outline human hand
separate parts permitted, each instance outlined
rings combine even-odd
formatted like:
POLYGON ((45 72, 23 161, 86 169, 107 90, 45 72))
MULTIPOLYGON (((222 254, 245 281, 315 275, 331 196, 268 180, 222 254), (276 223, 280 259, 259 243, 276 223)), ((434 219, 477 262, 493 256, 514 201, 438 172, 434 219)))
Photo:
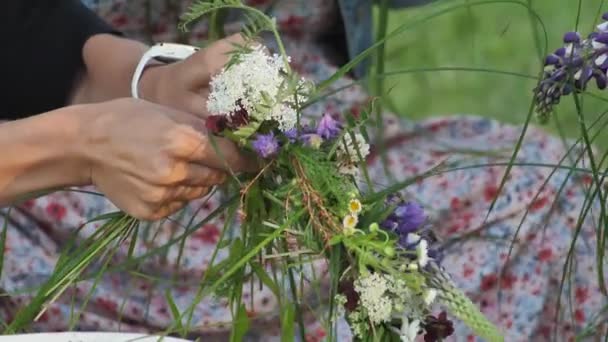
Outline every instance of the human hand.
POLYGON ((235 172, 255 170, 255 166, 251 159, 244 157, 232 142, 219 138, 214 138, 217 150, 208 136, 203 133, 202 120, 192 115, 141 100, 127 98, 91 105, 92 109, 87 117, 87 130, 82 148, 90 173, 90 181, 118 207, 136 218, 147 220, 156 220, 167 216, 182 208, 189 201, 206 195, 213 186, 223 183, 227 177, 225 170, 230 169, 235 172))
POLYGON ((240 34, 235 34, 212 44, 206 48, 199 51, 183 61, 167 65, 150 67, 143 75, 140 83, 141 97, 149 101, 192 113, 204 118, 208 115, 206 102, 209 92, 208 86, 212 76, 220 72, 229 59, 229 52, 235 49, 234 45, 241 45, 245 42, 240 34))

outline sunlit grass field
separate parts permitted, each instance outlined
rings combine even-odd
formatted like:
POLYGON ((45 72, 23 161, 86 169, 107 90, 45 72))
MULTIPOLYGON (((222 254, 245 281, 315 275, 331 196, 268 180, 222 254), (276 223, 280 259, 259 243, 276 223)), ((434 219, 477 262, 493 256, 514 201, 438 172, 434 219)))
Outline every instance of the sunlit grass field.
MULTIPOLYGON (((436 3, 418 8, 391 11, 389 15, 388 32, 403 24, 445 8, 460 4, 472 5, 429 20, 389 41, 387 48, 386 72, 408 69, 459 67, 508 71, 536 77, 541 69, 540 55, 545 48, 545 36, 540 23, 533 27, 531 15, 526 8, 512 3, 498 3, 475 5, 476 1, 459 1, 441 0, 436 3), (535 43, 535 28, 538 35, 539 44, 535 43)), ((523 123, 528 115, 535 79, 484 72, 433 70, 403 74, 386 79, 384 87, 390 90, 388 101, 393 110, 409 118, 418 119, 447 114, 472 114, 485 116, 512 123, 523 123)), ((579 0, 529 0, 533 9, 537 12, 547 31, 548 49, 552 51, 561 46, 563 32, 574 30, 577 20, 579 0)), ((578 29, 585 37, 601 19, 601 13, 608 10, 604 0, 582 0, 578 29)), ((563 98, 555 114, 564 132, 570 137, 580 137, 580 130, 572 96, 563 98)), ((586 122, 590 123, 602 112, 608 110, 608 102, 585 97, 583 107, 586 122)), ((599 147, 608 146, 608 130, 602 133, 594 144, 599 147)), ((557 134, 559 128, 553 120, 545 128, 557 134)))

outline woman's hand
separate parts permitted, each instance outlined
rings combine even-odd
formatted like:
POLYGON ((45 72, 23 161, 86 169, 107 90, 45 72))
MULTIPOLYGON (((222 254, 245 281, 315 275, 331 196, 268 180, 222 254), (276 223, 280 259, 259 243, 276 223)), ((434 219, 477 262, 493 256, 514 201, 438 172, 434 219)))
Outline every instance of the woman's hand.
POLYGON ((154 66, 148 69, 142 77, 140 84, 143 98, 150 101, 195 114, 201 117, 206 117, 208 113, 206 103, 209 92, 208 86, 212 76, 220 72, 229 59, 229 53, 238 45, 243 45, 244 41, 240 34, 235 34, 212 44, 206 48, 199 51, 183 61, 163 66, 154 66))
POLYGON ((225 139, 213 138, 214 142, 203 133, 202 120, 189 114, 141 100, 131 99, 121 99, 93 105, 82 150, 88 162, 91 182, 117 206, 138 219, 155 220, 165 217, 180 209, 190 200, 202 197, 215 185, 221 184, 227 177, 225 170, 231 169, 235 172, 255 170, 255 166, 250 159, 243 157, 235 145, 225 139))
MULTIPOLYGON (((140 97, 145 100, 194 114, 201 117, 207 117, 206 100, 209 92, 208 88, 211 77, 220 71, 229 59, 228 53, 234 49, 234 45, 245 43, 239 33, 218 41, 192 55, 185 60, 167 65, 149 66, 142 75, 139 84, 140 97)), ((85 44, 83 54, 86 70, 82 78, 77 84, 70 100, 70 104, 79 104, 98 103, 131 96, 130 86, 132 77, 136 67, 148 47, 136 41, 107 34, 101 34, 91 37, 85 44), (120 53, 108 54, 108 51, 120 51, 120 53)))

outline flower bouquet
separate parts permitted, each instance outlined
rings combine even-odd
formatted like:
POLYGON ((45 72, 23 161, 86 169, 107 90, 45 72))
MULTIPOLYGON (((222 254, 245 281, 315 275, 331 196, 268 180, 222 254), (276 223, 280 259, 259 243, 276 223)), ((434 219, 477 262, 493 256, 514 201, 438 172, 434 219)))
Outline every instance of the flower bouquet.
MULTIPOLYGON (((227 218, 225 232, 236 221, 240 222, 240 236, 230 239, 223 235, 200 287, 197 300, 188 310, 180 313, 173 304, 174 323, 168 333, 186 333, 197 301, 211 295, 227 298, 233 312, 232 341, 242 340, 252 318, 242 295, 244 284, 262 284, 270 289, 277 298, 283 341, 293 341, 299 333, 305 341, 303 317, 308 310, 304 289, 311 286, 312 263, 327 266, 329 289, 322 295, 327 299, 326 317, 320 319, 327 324, 328 340, 334 340, 337 320, 343 316, 349 324, 356 339, 363 341, 413 341, 422 334, 426 341, 440 341, 454 332, 445 312, 433 314, 436 305, 443 306, 450 314, 466 323, 478 335, 490 341, 502 341, 501 334, 466 296, 456 288, 441 265, 441 252, 431 226, 427 224, 424 209, 412 200, 403 197, 398 193, 416 178, 381 190, 375 189, 364 163, 370 151, 366 126, 374 123, 366 110, 357 119, 349 115, 343 122, 326 114, 313 121, 302 115, 302 109, 321 97, 321 92, 330 83, 315 85, 300 78, 291 68, 273 19, 235 0, 197 2, 185 16, 185 24, 228 8, 244 10, 250 20, 244 31, 247 43, 235 48, 227 65, 212 81, 207 107, 211 115, 206 122, 208 130, 215 135, 230 139, 246 150, 254 152, 262 162, 259 172, 249 175, 235 175, 226 188, 228 194, 235 194, 216 214, 223 213, 227 218), (276 39, 279 53, 272 55, 255 39, 261 31, 272 31, 276 39), (215 264, 215 257, 222 248, 227 251, 227 258, 215 264)), ((106 247, 131 235, 138 223, 121 212, 99 218, 107 220, 85 247, 59 260, 53 279, 39 291, 32 304, 34 309, 59 296, 106 247)), ((17 317, 11 326, 17 330, 40 310, 30 310, 17 317)))

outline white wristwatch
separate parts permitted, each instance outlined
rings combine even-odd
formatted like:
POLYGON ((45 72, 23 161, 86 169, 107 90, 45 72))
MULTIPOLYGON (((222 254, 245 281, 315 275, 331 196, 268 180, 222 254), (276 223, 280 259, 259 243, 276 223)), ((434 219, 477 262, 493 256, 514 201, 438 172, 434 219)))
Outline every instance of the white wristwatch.
POLYGON ((187 45, 171 43, 160 43, 151 47, 142 57, 135 70, 131 84, 131 93, 134 98, 139 98, 138 85, 143 72, 150 61, 155 60, 166 63, 171 63, 182 60, 187 58, 199 50, 199 48, 187 45))

